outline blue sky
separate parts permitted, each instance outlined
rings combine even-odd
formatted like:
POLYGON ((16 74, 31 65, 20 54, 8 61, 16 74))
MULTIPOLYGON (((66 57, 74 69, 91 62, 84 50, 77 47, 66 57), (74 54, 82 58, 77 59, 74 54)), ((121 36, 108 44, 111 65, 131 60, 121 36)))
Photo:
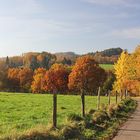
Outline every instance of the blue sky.
POLYGON ((129 50, 129 52, 133 51, 140 42, 140 0, 1 0, 0 3, 0 56, 6 56, 19 55, 25 52, 32 51, 46 51, 54 53, 54 52, 58 52, 73 51, 77 53, 85 53, 99 50, 103 50, 107 48, 118 47, 124 48, 129 50))

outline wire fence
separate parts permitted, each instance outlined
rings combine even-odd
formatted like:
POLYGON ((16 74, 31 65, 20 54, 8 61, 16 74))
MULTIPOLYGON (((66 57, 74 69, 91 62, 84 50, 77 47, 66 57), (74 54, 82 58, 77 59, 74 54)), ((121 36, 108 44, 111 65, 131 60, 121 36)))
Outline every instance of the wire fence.
MULTIPOLYGON (((5 123, 0 123, 0 127, 6 126, 4 127, 14 125, 30 124, 31 123, 36 125, 37 124, 42 124, 42 123, 47 125, 48 123, 52 122, 51 118, 52 120, 51 116, 49 118, 47 117, 38 118, 32 119, 23 120, 11 122, 6 122, 2 121, 5 123)), ((101 101, 100 92, 100 88, 98 93, 97 100, 97 109, 99 109, 101 105, 100 99, 101 101)), ((111 102, 110 99, 111 101, 110 92, 107 97, 108 97, 108 103, 106 104, 110 105, 111 102)), ((119 101, 117 101, 121 99, 119 99, 120 97, 118 99, 118 94, 116 93, 115 99, 116 97, 115 101, 116 105, 119 101)))

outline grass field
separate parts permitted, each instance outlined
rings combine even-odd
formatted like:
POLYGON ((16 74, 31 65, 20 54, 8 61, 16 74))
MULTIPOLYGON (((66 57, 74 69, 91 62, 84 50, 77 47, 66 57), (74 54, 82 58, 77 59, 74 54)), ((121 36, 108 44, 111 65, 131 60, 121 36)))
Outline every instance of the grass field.
MULTIPOLYGON (((9 133, 10 132, 14 131, 19 132, 33 127, 38 124, 47 124, 51 122, 52 106, 52 95, 29 94, 9 93, 0 93, 0 135, 9 133)), ((75 113, 80 114, 81 108, 81 103, 80 96, 64 95, 66 96, 60 95, 58 97, 58 124, 62 124, 65 120, 66 116, 71 113, 75 113)), ((96 108, 97 98, 98 97, 88 96, 86 98, 86 111, 93 108, 95 109, 96 108)), ((101 97, 101 103, 107 104, 108 98, 106 97, 101 97)), ((113 96, 112 98, 112 102, 116 101, 115 100, 113 96)))
POLYGON ((106 70, 113 70, 115 68, 113 66, 115 65, 111 64, 100 64, 101 67, 106 70))

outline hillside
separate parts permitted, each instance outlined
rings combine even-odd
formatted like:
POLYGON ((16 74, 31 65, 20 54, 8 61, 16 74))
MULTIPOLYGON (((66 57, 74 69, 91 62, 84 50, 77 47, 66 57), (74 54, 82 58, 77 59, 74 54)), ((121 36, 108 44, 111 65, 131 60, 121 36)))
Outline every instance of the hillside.
MULTIPOLYGON (((120 48, 109 48, 111 49, 107 49, 99 52, 100 51, 88 53, 89 54, 83 54, 86 55, 93 55, 95 59, 98 63, 107 64, 112 64, 118 60, 118 58, 122 52, 124 50, 120 48)), ((66 58, 66 60, 70 60, 74 63, 77 57, 82 56, 80 55, 79 55, 73 52, 62 52, 58 53, 55 53, 57 60, 57 62, 63 62, 66 58)))
POLYGON ((109 48, 111 49, 108 49, 98 52, 99 51, 91 53, 88 54, 97 55, 98 53, 98 55, 111 57, 112 56, 117 56, 121 54, 123 50, 124 49, 118 48, 109 48))
POLYGON ((122 53, 123 49, 119 48, 110 48, 112 49, 107 49, 103 51, 100 52, 102 56, 108 56, 111 57, 109 56, 120 55, 122 53))
POLYGON ((117 62, 118 58, 122 52, 124 50, 120 48, 109 48, 111 49, 107 49, 103 51, 97 52, 99 51, 90 53, 87 54, 94 56, 94 58, 98 63, 103 64, 115 64, 113 63, 117 62))

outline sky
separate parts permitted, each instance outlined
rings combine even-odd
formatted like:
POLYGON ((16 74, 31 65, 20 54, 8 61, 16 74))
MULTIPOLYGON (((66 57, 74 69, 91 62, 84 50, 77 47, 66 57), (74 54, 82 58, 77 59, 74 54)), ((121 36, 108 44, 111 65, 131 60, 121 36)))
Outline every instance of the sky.
POLYGON ((37 52, 47 51, 52 53, 59 52, 64 52, 68 51, 77 53, 81 54, 89 52, 100 51, 109 48, 113 48, 120 47, 126 49, 130 52, 134 51, 135 47, 140 44, 140 0, 0 0, 0 57, 7 56, 20 55, 23 53, 31 51, 39 51, 37 52))

